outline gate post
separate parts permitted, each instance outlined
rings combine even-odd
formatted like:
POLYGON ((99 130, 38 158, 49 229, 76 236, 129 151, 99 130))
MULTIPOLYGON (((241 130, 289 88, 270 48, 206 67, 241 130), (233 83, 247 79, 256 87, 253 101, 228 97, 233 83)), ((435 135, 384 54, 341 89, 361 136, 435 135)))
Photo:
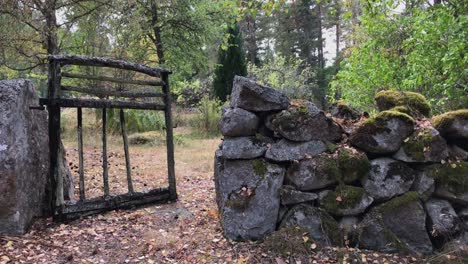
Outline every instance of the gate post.
POLYGON ((164 99, 165 107, 165 114, 166 136, 167 155, 168 177, 170 196, 170 200, 177 200, 176 182, 175 171, 174 150, 173 137, 172 114, 172 108, 171 110, 172 103, 170 90, 169 83, 169 74, 165 72, 161 76, 164 83, 162 87, 163 93, 165 93, 164 99))
POLYGON ((63 191, 63 179, 59 172, 58 165, 60 142, 60 106, 54 101, 60 97, 60 73, 61 75, 60 63, 50 58, 48 72, 49 70, 48 87, 48 94, 49 106, 48 104, 49 121, 48 125, 49 131, 49 138, 50 176, 49 174, 51 191, 49 201, 54 218, 57 218, 55 213, 57 208, 59 209, 59 217, 60 217, 64 200, 63 191))

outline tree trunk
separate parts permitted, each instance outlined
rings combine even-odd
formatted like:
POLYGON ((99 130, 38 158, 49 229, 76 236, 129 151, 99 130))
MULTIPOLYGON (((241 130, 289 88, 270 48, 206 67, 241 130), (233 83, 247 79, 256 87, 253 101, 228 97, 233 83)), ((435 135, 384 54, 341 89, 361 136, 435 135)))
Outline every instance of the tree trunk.
POLYGON ((322 14, 321 3, 317 3, 318 13, 317 11, 318 18, 318 22, 317 26, 318 32, 318 64, 321 70, 322 69, 324 68, 323 43, 322 32, 322 14))
POLYGON ((161 37, 161 30, 160 26, 158 26, 159 19, 158 14, 158 9, 157 2, 155 1, 151 1, 152 22, 152 27, 154 36, 150 36, 150 37, 152 41, 155 46, 158 58, 159 64, 164 64, 165 62, 164 51, 162 42, 161 37))
POLYGON ((340 22, 341 9, 339 1, 337 0, 336 3, 336 18, 335 16, 336 22, 336 57, 338 57, 340 45, 340 39, 341 31, 340 22))
POLYGON ((47 52, 49 55, 53 55, 58 54, 57 30, 57 21, 55 11, 56 10, 55 5, 55 1, 46 1, 43 7, 45 19, 46 19, 46 32, 47 52))

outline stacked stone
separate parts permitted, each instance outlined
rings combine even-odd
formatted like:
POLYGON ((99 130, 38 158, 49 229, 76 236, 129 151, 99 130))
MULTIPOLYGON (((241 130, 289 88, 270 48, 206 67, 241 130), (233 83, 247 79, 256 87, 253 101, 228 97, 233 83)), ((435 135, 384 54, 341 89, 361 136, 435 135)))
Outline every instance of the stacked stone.
POLYGON ((215 156, 215 182, 221 223, 227 238, 237 240, 260 240, 272 232, 282 227, 299 226, 307 229, 312 239, 323 245, 350 245, 387 252, 403 251, 429 254, 436 248, 441 248, 451 240, 466 244, 468 236, 468 154, 467 150, 468 134, 468 110, 461 110, 428 119, 430 108, 420 94, 384 91, 376 95, 376 99, 380 114, 361 122, 357 111, 341 104, 332 111, 333 117, 318 109, 313 103, 303 100, 290 101, 280 92, 242 77, 235 77, 230 107, 224 109, 220 129, 225 138, 215 156), (351 128, 343 128, 337 118, 351 120, 357 124, 351 128))

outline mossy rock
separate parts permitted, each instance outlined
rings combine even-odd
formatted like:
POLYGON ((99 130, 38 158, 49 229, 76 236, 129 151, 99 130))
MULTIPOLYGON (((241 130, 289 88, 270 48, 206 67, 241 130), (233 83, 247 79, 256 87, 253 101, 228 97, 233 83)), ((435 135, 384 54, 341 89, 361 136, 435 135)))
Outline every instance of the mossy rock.
POLYGON ((456 162, 452 163, 449 163, 433 165, 427 168, 426 171, 428 176, 434 178, 436 184, 436 188, 442 187, 456 194, 462 194, 468 192, 468 162, 456 162))
POLYGON ((328 212, 335 215, 357 215, 365 211, 368 206, 373 202, 373 198, 366 194, 364 188, 347 185, 340 185, 333 192, 329 192, 321 201, 321 206, 328 212))
POLYGON ((416 192, 412 191, 404 194, 400 196, 394 198, 382 204, 376 208, 380 213, 385 214, 390 213, 401 208, 406 205, 412 202, 419 201, 419 194, 416 192))
POLYGON ((332 116, 336 118, 345 119, 358 120, 361 116, 362 115, 358 111, 344 103, 345 102, 338 102, 332 106, 331 111, 332 116))
POLYGON ((410 137, 406 138, 402 144, 401 148, 393 157, 396 159, 406 162, 439 162, 442 160, 447 158, 448 154, 448 149, 447 144, 444 138, 442 138, 437 130, 431 127, 424 127, 416 129, 410 137))
POLYGON ((366 154, 353 148, 343 147, 338 150, 338 162, 339 168, 341 172, 341 177, 337 180, 342 183, 350 183, 361 178, 367 174, 371 166, 366 154))
POLYGON ((407 114, 396 111, 388 111, 390 110, 381 112, 375 116, 366 120, 351 134, 350 139, 351 144, 370 153, 383 154, 396 152, 400 147, 403 140, 409 136, 414 130, 414 119, 407 114))
POLYGON ((464 140, 468 139, 468 109, 462 109, 450 112, 449 112, 436 116, 434 116, 431 120, 434 127, 436 129, 441 133, 441 135, 449 139, 464 139, 464 140))
POLYGON ((410 112, 412 116, 418 117, 422 115, 426 117, 430 115, 431 108, 424 96, 418 93, 412 92, 406 92, 390 90, 385 90, 377 93, 374 98, 377 104, 379 111, 389 110, 395 107, 402 106, 406 107, 410 112))
POLYGON ((263 247, 268 251, 282 256, 284 257, 289 256, 300 256, 307 255, 312 253, 311 248, 312 243, 314 243, 313 239, 310 236, 308 230, 298 225, 293 226, 285 227, 278 230, 267 236, 263 243, 263 247))

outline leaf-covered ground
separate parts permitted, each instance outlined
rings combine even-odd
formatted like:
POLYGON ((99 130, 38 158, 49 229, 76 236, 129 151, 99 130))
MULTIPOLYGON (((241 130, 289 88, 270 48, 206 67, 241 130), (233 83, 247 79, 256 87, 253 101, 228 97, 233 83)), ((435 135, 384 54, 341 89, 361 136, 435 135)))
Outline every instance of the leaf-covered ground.
MULTIPOLYGON (((41 219, 36 222, 29 233, 20 237, 0 237, 0 263, 279 263, 420 263, 424 261, 415 256, 392 255, 346 248, 330 248, 310 250, 310 254, 306 256, 282 256, 270 251, 260 243, 239 243, 227 241, 222 235, 217 212, 213 179, 213 154, 219 143, 219 139, 191 140, 176 148, 176 169, 179 200, 174 203, 124 211, 115 211, 105 214, 88 217, 67 223, 54 223, 49 219, 41 219)), ((166 181, 165 146, 131 146, 134 180, 137 191, 162 186, 166 181)), ((85 155, 87 197, 94 197, 102 194, 100 145, 87 145, 85 155)), ((112 193, 126 193, 125 166, 123 151, 120 144, 111 144, 109 163, 111 180, 110 184, 112 193)), ((68 160, 76 176, 77 152, 74 145, 67 143, 68 160)), ((448 258, 443 255, 441 264, 448 258)))

